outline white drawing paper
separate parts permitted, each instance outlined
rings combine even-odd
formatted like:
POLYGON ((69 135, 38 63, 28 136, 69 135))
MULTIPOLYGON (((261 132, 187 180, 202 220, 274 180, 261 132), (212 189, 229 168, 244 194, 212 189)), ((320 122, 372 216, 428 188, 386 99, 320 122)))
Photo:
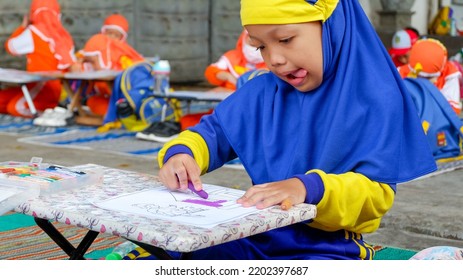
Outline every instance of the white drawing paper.
POLYGON ((203 188, 209 195, 207 199, 203 199, 189 190, 185 192, 177 191, 171 191, 163 186, 148 189, 138 192, 118 196, 102 201, 94 202, 95 206, 105 209, 116 211, 126 212, 161 219, 175 221, 184 224, 192 225, 206 228, 210 228, 222 223, 230 221, 260 211, 254 207, 244 208, 235 201, 244 194, 244 191, 240 190, 217 186, 213 185, 203 184, 203 188))
POLYGON ((0 189, 0 202, 7 199, 16 194, 16 192, 2 189, 0 189))

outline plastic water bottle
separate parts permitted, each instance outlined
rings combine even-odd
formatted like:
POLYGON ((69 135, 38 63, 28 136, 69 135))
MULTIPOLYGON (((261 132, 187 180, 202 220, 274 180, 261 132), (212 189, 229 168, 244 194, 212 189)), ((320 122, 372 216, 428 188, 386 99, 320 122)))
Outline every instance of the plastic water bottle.
POLYGON ((155 82, 154 88, 155 92, 155 93, 165 95, 168 93, 170 86, 170 80, 169 82, 170 76, 171 68, 168 60, 158 60, 153 66, 152 71, 154 76, 155 82))
POLYGON ((107 255, 105 259, 108 260, 120 260, 137 247, 138 246, 134 243, 130 241, 125 241, 125 242, 115 247, 111 253, 107 255))

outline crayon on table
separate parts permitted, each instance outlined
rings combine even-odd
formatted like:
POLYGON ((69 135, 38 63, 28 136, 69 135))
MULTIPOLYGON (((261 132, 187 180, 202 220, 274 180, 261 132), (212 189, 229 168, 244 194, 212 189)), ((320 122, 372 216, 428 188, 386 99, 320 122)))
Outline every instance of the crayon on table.
POLYGON ((0 168, 0 172, 3 173, 7 173, 12 172, 16 170, 15 168, 0 168))
POLYGON ((282 210, 289 210, 293 205, 292 200, 289 198, 287 198, 283 200, 280 207, 281 207, 282 210))

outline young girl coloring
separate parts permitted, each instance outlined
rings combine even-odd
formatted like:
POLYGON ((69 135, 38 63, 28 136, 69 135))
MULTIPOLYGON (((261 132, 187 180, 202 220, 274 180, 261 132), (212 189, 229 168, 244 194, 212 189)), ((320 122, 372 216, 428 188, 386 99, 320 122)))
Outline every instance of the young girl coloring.
POLYGON ((293 204, 308 203, 317 205, 317 216, 311 220, 192 252, 193 259, 372 259, 375 251, 362 239, 362 234, 377 231, 383 216, 392 207, 397 183, 408 181, 434 171, 436 166, 412 101, 387 52, 357 0, 241 0, 241 21, 271 72, 255 77, 218 105, 212 114, 202 118, 200 123, 181 133, 178 138, 167 143, 159 153, 160 179, 170 190, 187 189, 187 182, 191 181, 197 190, 202 189, 200 175, 214 170, 238 156, 254 184, 238 202, 245 207, 255 206, 260 209, 280 204, 288 198, 293 204))

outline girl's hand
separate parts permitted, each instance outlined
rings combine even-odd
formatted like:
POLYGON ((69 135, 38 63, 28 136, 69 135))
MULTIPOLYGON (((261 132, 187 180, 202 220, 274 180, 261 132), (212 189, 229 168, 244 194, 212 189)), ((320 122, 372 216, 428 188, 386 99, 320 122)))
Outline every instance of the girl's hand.
POLYGON ((69 68, 69 72, 82 72, 82 70, 83 66, 81 62, 78 61, 78 62, 73 63, 69 68))
POLYGON ((254 206, 258 209, 263 209, 274 205, 281 204, 284 200, 289 199, 293 205, 299 204, 304 202, 306 198, 306 189, 304 184, 298 178, 293 178, 285 180, 258 185, 255 185, 248 189, 244 195, 236 201, 244 207, 249 207, 254 206))
POLYGON ((217 78, 220 80, 228 82, 232 84, 236 85, 237 81, 237 78, 236 78, 230 73, 226 71, 221 71, 217 73, 217 78))
POLYGON ((173 190, 178 190, 176 189, 185 190, 188 188, 188 181, 192 182, 196 190, 198 191, 202 189, 202 183, 200 179, 201 171, 199 167, 194 158, 187 154, 178 154, 171 157, 162 167, 159 172, 159 177, 161 181, 168 189, 173 190))

